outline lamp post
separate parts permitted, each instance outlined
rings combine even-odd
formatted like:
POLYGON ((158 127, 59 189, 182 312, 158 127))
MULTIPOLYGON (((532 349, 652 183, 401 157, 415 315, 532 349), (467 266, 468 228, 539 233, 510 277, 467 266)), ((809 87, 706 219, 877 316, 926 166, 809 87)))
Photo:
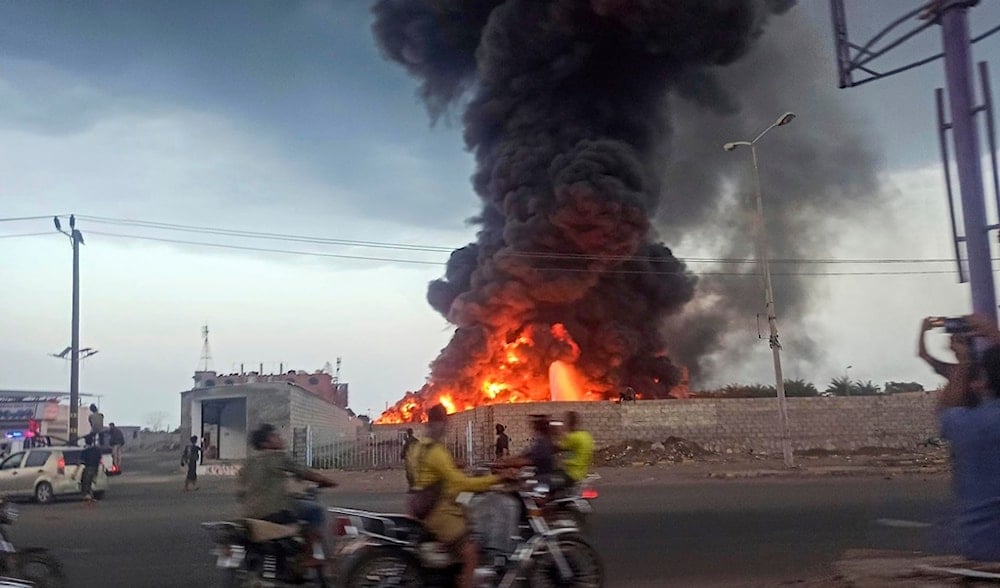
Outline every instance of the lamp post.
POLYGON ((71 363, 70 386, 69 443, 74 446, 77 442, 78 434, 79 400, 79 371, 80 349, 79 345, 80 313, 79 246, 84 243, 82 233, 75 228, 75 216, 71 215, 69 221, 70 229, 69 233, 62 229, 59 216, 53 218, 56 230, 70 238, 72 244, 73 254, 71 341, 70 358, 71 363))
POLYGON ((737 141, 724 144, 723 148, 728 152, 743 146, 750 147, 754 174, 756 197, 755 236, 757 254, 764 280, 765 307, 769 326, 769 345, 772 350, 779 412, 779 426, 784 463, 786 467, 794 467, 794 458, 790 442, 785 391, 780 358, 780 346, 773 292, 766 245, 761 185, 756 148, 756 144, 770 131, 776 127, 786 125, 796 117, 794 113, 786 112, 768 127, 761 132, 751 141, 737 141))

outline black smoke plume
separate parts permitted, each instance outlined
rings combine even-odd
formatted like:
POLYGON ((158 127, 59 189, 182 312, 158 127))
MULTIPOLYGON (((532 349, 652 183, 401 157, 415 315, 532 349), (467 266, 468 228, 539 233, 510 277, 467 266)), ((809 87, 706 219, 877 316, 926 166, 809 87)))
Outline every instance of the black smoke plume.
MULTIPOLYGON (((432 364, 428 387, 404 401, 429 401, 434 385, 475 388, 478 367, 496 352, 489 347, 498 334, 509 341, 527 329, 539 334, 555 323, 562 323, 580 348, 577 368, 608 397, 629 384, 649 397, 665 397, 681 377, 670 353, 696 371, 704 355, 716 351, 728 316, 718 302, 738 293, 714 282, 706 285, 717 301, 678 316, 699 288, 694 275, 658 238, 656 227, 677 242, 689 226, 704 226, 718 203, 719 171, 686 157, 683 170, 677 167, 689 146, 671 136, 678 106, 695 118, 724 119, 741 109, 741 99, 730 88, 726 67, 745 56, 760 38, 769 19, 788 10, 794 2, 778 0, 380 0, 374 5, 374 34, 385 56, 403 65, 420 83, 420 94, 435 118, 454 105, 462 108, 466 143, 478 162, 472 183, 483 204, 476 241, 453 252, 444 277, 429 284, 428 302, 458 328, 452 340, 432 364), (676 329, 666 333, 664 326, 672 315, 676 329)), ((542 366, 566 352, 560 345, 543 346, 542 366)), ((736 257, 747 257, 750 246, 723 242, 736 257)), ((718 142, 708 159, 725 159, 718 142)))

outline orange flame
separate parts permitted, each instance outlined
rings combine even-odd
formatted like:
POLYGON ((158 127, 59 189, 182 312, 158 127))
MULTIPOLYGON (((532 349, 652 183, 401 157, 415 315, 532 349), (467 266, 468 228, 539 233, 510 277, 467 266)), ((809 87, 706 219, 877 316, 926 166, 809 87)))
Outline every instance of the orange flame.
MULTIPOLYGON (((510 403, 541 402, 557 400, 593 401, 619 398, 620 388, 617 383, 594 379, 578 370, 576 363, 580 356, 580 347, 563 324, 557 323, 540 330, 537 324, 525 327, 506 336, 499 335, 488 341, 480 362, 471 366, 463 366, 454 382, 429 381, 419 392, 409 392, 398 402, 386 410, 375 422, 384 424, 426 421, 426 411, 435 404, 442 404, 449 414, 483 405, 510 403)), ((649 380, 650 386, 660 384, 649 380)), ((640 392, 639 385, 635 385, 636 392, 640 392)), ((659 397, 655 392, 649 397, 659 397)))
POLYGON ((444 406, 448 414, 452 414, 456 412, 456 407, 453 400, 450 395, 444 394, 438 397, 438 403, 444 406))

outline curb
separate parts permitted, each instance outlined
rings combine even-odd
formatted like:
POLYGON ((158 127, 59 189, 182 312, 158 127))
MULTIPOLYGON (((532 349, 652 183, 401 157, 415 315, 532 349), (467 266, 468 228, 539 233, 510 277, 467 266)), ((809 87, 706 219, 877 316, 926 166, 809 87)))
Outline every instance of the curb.
POLYGON ((930 467, 897 467, 875 468, 860 466, 848 467, 834 467, 818 469, 796 468, 785 470, 753 470, 722 472, 711 472, 707 474, 707 478, 718 479, 738 479, 772 477, 834 477, 857 476, 886 476, 919 474, 930 475, 948 473, 948 468, 930 467))

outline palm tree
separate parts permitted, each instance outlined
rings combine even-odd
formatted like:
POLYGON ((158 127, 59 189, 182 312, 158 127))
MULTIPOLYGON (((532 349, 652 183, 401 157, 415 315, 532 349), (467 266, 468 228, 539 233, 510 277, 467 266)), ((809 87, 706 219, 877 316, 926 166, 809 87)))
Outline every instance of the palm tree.
POLYGON ((795 380, 785 380, 784 384, 786 396, 791 397, 807 397, 818 396, 819 392, 814 384, 801 379, 795 380))
POLYGON ((855 386, 847 376, 843 377, 833 378, 825 391, 837 396, 849 396, 855 392, 855 386))
POLYGON ((870 380, 866 382, 861 382, 860 380, 853 384, 853 388, 852 393, 859 395, 866 396, 877 395, 881 393, 881 387, 870 380))

